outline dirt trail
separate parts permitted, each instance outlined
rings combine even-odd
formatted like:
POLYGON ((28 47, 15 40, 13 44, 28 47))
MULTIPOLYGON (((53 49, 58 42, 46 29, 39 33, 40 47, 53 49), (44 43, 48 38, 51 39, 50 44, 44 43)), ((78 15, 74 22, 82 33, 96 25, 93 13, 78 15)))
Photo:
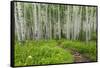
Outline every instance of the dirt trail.
POLYGON ((74 59, 74 63, 83 62, 89 62, 88 58, 87 58, 81 54, 73 48, 73 49, 66 48, 66 49, 62 47, 61 43, 60 45, 56 45, 59 47, 65 49, 63 50, 71 51, 69 52, 73 55, 74 59))
POLYGON ((80 62, 89 62, 88 58, 87 58, 78 52, 76 51, 71 50, 71 52, 74 58, 74 61, 75 63, 80 62))

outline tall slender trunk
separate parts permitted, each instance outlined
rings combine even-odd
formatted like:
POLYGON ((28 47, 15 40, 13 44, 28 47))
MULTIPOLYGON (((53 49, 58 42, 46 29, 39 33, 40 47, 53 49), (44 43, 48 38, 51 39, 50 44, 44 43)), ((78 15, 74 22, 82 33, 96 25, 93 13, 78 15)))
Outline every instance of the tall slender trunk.
POLYGON ((61 38, 61 29, 60 18, 60 8, 58 4, 58 35, 60 40, 61 38))

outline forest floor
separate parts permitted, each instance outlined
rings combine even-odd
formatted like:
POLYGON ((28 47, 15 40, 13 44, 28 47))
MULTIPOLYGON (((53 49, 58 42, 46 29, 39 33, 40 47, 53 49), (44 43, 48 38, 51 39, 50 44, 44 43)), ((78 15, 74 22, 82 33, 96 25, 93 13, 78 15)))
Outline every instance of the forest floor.
POLYGON ((86 42, 78 41, 62 40, 48 40, 50 41, 46 40, 47 41, 43 40, 39 40, 41 41, 27 41, 23 44, 20 44, 17 40, 16 42, 15 49, 14 53, 15 52, 14 58, 15 56, 15 66, 19 66, 32 65, 39 65, 52 64, 67 63, 74 63, 85 62, 96 61, 96 43, 95 41, 91 41, 87 43, 86 42))
POLYGON ((73 57, 74 55, 74 62, 76 63, 79 62, 77 63, 82 62, 90 62, 90 60, 88 58, 76 51, 71 50, 72 52, 73 57))
MULTIPOLYGON (((90 62, 96 60, 96 58, 93 60, 90 59, 89 53, 86 54, 82 53, 80 50, 78 50, 78 47, 76 47, 74 48, 73 46, 75 45, 72 45, 72 47, 70 48, 70 45, 68 47, 64 47, 64 44, 63 44, 64 41, 63 42, 61 41, 60 42, 58 41, 58 44, 57 45, 58 47, 63 48, 64 50, 69 51, 73 55, 74 61, 73 61, 74 63, 80 63, 80 62, 90 62), (81 53, 80 52, 81 52, 81 53), (88 54, 88 55, 87 55, 88 54), (88 57, 87 57, 88 56, 88 57)), ((92 48, 90 48, 94 50, 94 53, 96 51, 94 46, 94 49, 92 48)), ((88 44, 88 45, 91 45, 91 43, 88 44)), ((86 47, 85 48, 84 51, 86 50, 86 47)), ((84 48, 81 47, 82 49, 84 48)), ((78 46, 80 46, 79 44, 78 46)), ((88 49, 89 47, 87 47, 88 49)), ((89 52, 90 50, 89 51, 86 51, 89 52)), ((83 43, 84 44, 84 43, 83 43)), ((76 45, 77 46, 77 45, 76 45)), ((85 46, 85 45, 84 46, 85 46)), ((95 45, 96 46, 96 45, 95 45)), ((85 52, 86 53, 86 52, 85 52)))
POLYGON ((67 49, 69 48, 64 49, 65 48, 61 47, 63 45, 57 45, 61 48, 62 48, 67 51, 68 51, 73 55, 74 61, 73 60, 74 63, 85 62, 90 62, 90 60, 86 57, 77 51, 73 49, 67 49))

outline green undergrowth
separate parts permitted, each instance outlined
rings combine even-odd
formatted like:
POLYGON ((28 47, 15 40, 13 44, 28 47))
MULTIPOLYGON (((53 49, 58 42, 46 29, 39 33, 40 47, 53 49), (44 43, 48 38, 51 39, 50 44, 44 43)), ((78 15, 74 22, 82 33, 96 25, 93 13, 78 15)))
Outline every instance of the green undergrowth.
POLYGON ((74 58, 72 54, 69 50, 72 50, 78 52, 86 57, 91 61, 96 61, 96 42, 94 41, 85 42, 79 41, 74 41, 62 39, 60 40, 36 40, 38 41, 34 40, 26 41, 23 43, 19 43, 17 40, 16 42, 15 49, 14 53, 15 51, 14 59, 15 57, 15 66, 20 66, 33 65, 52 64, 68 63, 72 63, 74 62, 74 58))
POLYGON ((85 42, 79 41, 70 41, 66 40, 68 41, 64 40, 63 41, 61 46, 64 48, 67 48, 72 50, 75 51, 76 51, 82 54, 86 57, 91 61, 96 61, 96 42, 94 41, 85 42))
POLYGON ((15 59, 14 63, 15 61, 15 66, 19 66, 34 65, 48 64, 52 64, 67 63, 72 63, 73 61, 73 57, 71 53, 70 55, 70 52, 63 49, 59 47, 57 47, 57 43, 56 40, 51 40, 47 41, 41 40, 39 41, 26 41, 26 42, 22 44, 21 42, 21 44, 18 42, 16 42, 15 49, 15 59))

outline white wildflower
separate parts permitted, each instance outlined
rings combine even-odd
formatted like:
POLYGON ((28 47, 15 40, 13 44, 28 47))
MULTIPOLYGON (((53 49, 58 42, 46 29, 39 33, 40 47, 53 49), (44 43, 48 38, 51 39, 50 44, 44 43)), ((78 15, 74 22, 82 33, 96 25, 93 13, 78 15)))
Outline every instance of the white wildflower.
POLYGON ((31 55, 27 57, 31 59, 33 57, 31 55))

